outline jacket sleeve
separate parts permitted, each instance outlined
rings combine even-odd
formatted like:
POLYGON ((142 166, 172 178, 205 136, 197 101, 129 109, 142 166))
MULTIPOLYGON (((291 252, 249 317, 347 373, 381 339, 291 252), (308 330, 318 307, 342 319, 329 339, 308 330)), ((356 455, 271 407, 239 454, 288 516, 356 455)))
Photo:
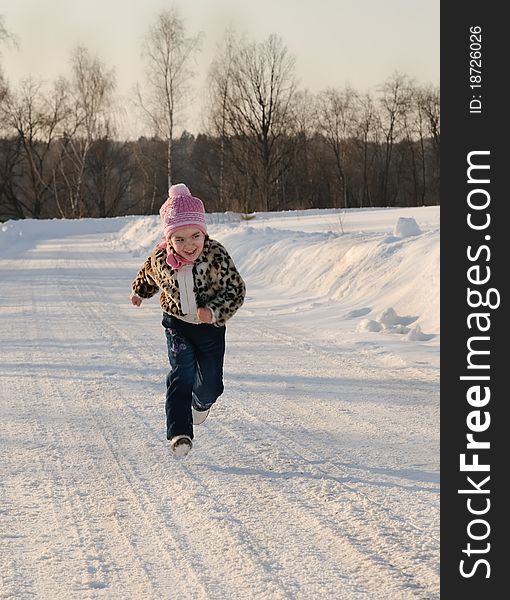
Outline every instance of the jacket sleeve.
POLYGON ((219 270, 219 276, 222 283, 222 288, 212 299, 208 301, 206 306, 213 311, 216 326, 221 326, 237 312, 244 302, 246 290, 246 286, 235 265, 232 259, 224 248, 221 248, 222 259, 219 270))
POLYGON ((155 295, 158 291, 159 287, 154 278, 154 274, 153 270, 151 257, 148 257, 143 266, 132 283, 132 292, 141 298, 148 299, 155 295))

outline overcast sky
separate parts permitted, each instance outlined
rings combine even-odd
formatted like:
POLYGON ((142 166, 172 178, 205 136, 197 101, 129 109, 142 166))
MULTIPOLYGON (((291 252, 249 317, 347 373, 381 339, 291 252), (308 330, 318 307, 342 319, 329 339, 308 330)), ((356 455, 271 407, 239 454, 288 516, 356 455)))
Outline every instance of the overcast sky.
POLYGON ((188 0, 174 3, 160 0, 0 0, 0 13, 4 18, 4 26, 17 37, 18 49, 4 47, 0 58, 4 73, 12 84, 29 75, 51 81, 60 75, 70 75, 70 54, 77 44, 84 45, 109 68, 115 68, 119 94, 128 95, 137 81, 142 82, 140 51, 142 38, 159 12, 174 5, 178 6, 188 35, 203 32, 202 51, 197 61, 197 89, 203 86, 207 69, 227 27, 231 26, 250 40, 263 41, 270 33, 278 33, 296 60, 296 72, 301 88, 316 92, 331 86, 340 87, 347 84, 360 91, 373 89, 395 71, 407 74, 419 83, 439 84, 439 0, 188 0))

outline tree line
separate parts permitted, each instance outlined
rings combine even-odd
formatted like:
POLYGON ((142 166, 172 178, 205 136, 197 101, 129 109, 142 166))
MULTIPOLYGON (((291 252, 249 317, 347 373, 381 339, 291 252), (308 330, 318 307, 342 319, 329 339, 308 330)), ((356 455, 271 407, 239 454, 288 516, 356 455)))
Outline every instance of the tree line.
MULTIPOLYGON (((133 95, 137 116, 145 123, 147 135, 134 140, 119 140, 115 119, 120 107, 116 98, 115 73, 84 47, 76 47, 71 58, 71 78, 61 77, 49 86, 30 77, 13 89, 0 70, 0 219, 105 217, 129 214, 153 214, 159 209, 170 183, 185 181, 194 194, 202 198, 208 211, 246 212, 329 207, 413 206, 439 204, 439 89, 434 85, 419 85, 406 75, 394 72, 375 91, 361 93, 349 87, 327 89, 317 94, 298 89, 294 59, 276 33, 261 42, 251 42, 228 31, 209 68, 206 99, 207 124, 201 134, 176 133, 181 113, 193 89, 193 57, 200 48, 200 36, 187 36, 177 8, 160 13, 142 43, 146 78, 133 95)), ((8 37, 0 19, 0 46, 8 37)))

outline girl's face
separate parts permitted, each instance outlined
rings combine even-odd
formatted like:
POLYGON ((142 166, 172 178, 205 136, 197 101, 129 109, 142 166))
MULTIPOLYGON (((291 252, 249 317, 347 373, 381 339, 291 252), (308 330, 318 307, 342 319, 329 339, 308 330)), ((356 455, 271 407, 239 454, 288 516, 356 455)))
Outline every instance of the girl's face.
POLYGON ((194 227, 188 227, 180 229, 172 234, 170 238, 170 243, 177 254, 186 259, 192 261, 196 260, 202 252, 205 241, 205 236, 203 232, 194 227))

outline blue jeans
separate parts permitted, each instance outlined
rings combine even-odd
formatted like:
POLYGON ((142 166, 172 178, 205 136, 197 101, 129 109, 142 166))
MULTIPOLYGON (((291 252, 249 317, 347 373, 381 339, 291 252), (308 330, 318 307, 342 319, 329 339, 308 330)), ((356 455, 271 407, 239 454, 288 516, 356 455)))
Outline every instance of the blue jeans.
POLYGON ((193 430, 191 406, 193 395, 201 405, 212 405, 223 392, 223 367, 225 348, 225 326, 219 327, 208 324, 191 324, 164 313, 162 323, 165 328, 168 350, 168 356, 171 368, 166 379, 167 388, 166 399, 167 438, 170 439, 177 435, 187 435, 193 438, 193 430))

